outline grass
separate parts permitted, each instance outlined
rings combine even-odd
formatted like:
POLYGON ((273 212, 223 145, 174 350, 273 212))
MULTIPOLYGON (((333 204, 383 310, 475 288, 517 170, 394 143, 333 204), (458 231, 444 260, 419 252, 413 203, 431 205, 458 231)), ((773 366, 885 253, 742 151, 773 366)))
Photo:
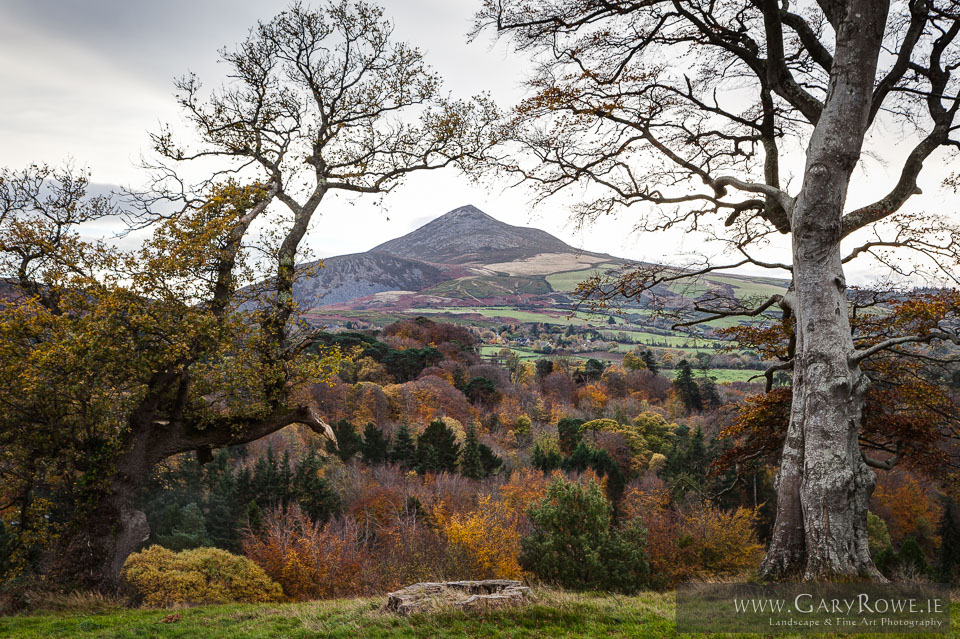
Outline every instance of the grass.
MULTIPOLYGON (((479 637, 513 639, 541 637, 604 637, 649 639, 679 636, 674 629, 675 593, 645 593, 630 597, 595 594, 578 594, 537 590, 537 601, 529 606, 469 613, 445 610, 403 618, 384 611, 384 597, 283 604, 205 606, 175 610, 141 610, 120 608, 89 614, 82 611, 49 611, 20 616, 0 618, 0 636, 10 639, 60 638, 109 639, 177 639, 208 637, 223 639, 282 639, 377 637, 390 638, 426 638, 479 637)), ((951 609, 954 629, 950 636, 959 637, 960 604, 954 603, 951 609)), ((755 637, 760 635, 724 635, 730 637, 755 637)), ((776 635, 785 639, 796 635, 776 635)))
POLYGON ((480 299, 508 295, 533 294, 545 294, 550 292, 550 288, 543 277, 494 276, 478 276, 449 280, 422 292, 423 294, 465 299, 480 299))
MULTIPOLYGON (((455 307, 413 308, 409 310, 409 314, 434 315, 446 315, 450 316, 475 314, 488 318, 501 318, 521 323, 539 323, 561 325, 589 325, 597 328, 612 327, 608 323, 609 315, 595 314, 578 311, 571 316, 569 312, 557 309, 540 312, 520 310, 504 306, 455 307)), ((621 325, 626 322, 623 318, 614 316, 615 325, 621 325)))
POLYGON ((589 269, 569 271, 551 274, 546 276, 546 280, 554 292, 571 292, 575 290, 578 284, 598 274, 604 273, 617 266, 614 264, 602 264, 597 267, 589 269))

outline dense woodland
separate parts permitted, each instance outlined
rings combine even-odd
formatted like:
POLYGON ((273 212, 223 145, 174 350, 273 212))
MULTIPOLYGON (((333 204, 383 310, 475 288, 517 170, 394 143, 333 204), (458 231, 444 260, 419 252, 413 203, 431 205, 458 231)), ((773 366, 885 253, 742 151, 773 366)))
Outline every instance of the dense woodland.
MULTIPOLYGON (((292 426, 255 443, 221 449, 202 464, 192 452, 161 463, 136 498, 150 525, 149 544, 175 551, 215 547, 249 558, 282 588, 284 597, 299 599, 377 594, 415 581, 445 579, 524 578, 576 589, 607 589, 629 593, 644 588, 667 588, 692 579, 748 577, 760 560, 774 520, 776 448, 762 446, 762 430, 782 428, 783 413, 761 400, 762 384, 718 384, 684 360, 671 380, 660 372, 654 352, 641 349, 622 366, 560 358, 492 365, 477 355, 478 330, 416 318, 364 333, 342 329, 322 334, 314 349, 340 349, 345 357, 335 378, 310 387, 311 403, 332 421, 337 447, 304 427, 292 426), (583 544, 573 555, 555 551, 568 544, 583 544)), ((960 576, 960 510, 945 473, 919 464, 881 473, 870 507, 871 553, 884 574, 892 578, 955 580, 960 576)), ((7 520, 1 536, 8 597, 37 571, 44 538, 38 535, 32 548, 7 520)), ((131 594, 154 603, 173 603, 187 594, 170 588, 147 594, 148 579, 131 569, 131 594)), ((952 399, 960 392, 960 378, 935 379, 952 399)), ((70 521, 55 511, 47 523, 53 529, 70 521)))

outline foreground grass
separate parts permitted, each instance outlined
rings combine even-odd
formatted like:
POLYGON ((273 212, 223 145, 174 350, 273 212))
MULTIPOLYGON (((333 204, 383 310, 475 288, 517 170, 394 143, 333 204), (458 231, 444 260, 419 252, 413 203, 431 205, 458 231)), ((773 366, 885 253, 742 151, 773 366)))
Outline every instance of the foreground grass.
MULTIPOLYGON (((174 610, 138 610, 111 608, 94 613, 78 611, 41 611, 19 616, 0 618, 0 637, 12 639, 57 638, 163 639, 205 637, 229 639, 280 639, 373 637, 406 638, 488 637, 494 638, 575 637, 614 637, 648 639, 679 636, 674 629, 674 593, 646 593, 632 597, 538 591, 538 602, 528 606, 466 614, 452 609, 403 618, 383 611, 384 598, 324 601, 292 604, 207 606, 174 610)), ((952 606, 953 629, 949 637, 960 638, 960 603, 952 606)))

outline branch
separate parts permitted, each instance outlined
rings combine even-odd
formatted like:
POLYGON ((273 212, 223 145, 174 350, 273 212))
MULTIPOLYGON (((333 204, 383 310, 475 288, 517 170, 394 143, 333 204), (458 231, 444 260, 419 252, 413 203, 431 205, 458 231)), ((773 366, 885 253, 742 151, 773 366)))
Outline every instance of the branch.
POLYGON ((257 440, 292 424, 302 424, 336 445, 337 441, 332 429, 313 408, 306 406, 299 406, 292 409, 276 413, 260 420, 248 420, 245 426, 241 421, 238 429, 238 421, 226 419, 214 425, 208 426, 202 430, 196 429, 184 422, 177 424, 170 424, 166 422, 154 422, 156 426, 167 427, 158 429, 158 436, 161 440, 153 445, 159 460, 181 453, 195 450, 217 448, 248 443, 257 440))
POLYGON ((891 470, 901 458, 900 447, 898 443, 896 453, 885 461, 881 461, 870 458, 861 448, 861 456, 864 463, 871 467, 883 470, 891 470))
POLYGON ((764 183, 746 182, 730 176, 721 176, 713 181, 712 186, 716 189, 723 189, 727 186, 731 186, 739 190, 762 194, 774 199, 783 209, 787 214, 788 218, 792 216, 795 199, 783 191, 776 187, 764 183))
POLYGON ((901 344, 910 343, 928 343, 935 340, 942 340, 949 341, 960 346, 960 338, 957 334, 944 331, 932 331, 926 334, 918 335, 902 336, 888 339, 880 342, 868 348, 861 350, 855 350, 849 359, 850 366, 856 365, 879 352, 901 344))

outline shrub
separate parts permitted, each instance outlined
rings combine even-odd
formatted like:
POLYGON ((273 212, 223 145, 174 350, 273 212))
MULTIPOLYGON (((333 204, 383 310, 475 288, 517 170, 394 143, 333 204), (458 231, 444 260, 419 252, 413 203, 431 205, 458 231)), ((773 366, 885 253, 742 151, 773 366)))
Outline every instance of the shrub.
POLYGON ((652 576, 651 581, 655 587, 668 588, 684 581, 736 577, 749 572, 756 568, 762 558, 763 548, 756 535, 756 510, 744 508, 726 511, 703 503, 680 509, 669 505, 669 492, 663 485, 646 491, 634 488, 627 492, 621 505, 626 519, 634 521, 640 520, 648 533, 646 539, 652 576))
POLYGON ((260 534, 247 534, 243 541, 244 553, 280 584, 288 597, 296 599, 310 599, 353 596, 375 592, 375 578, 369 574, 370 559, 362 545, 362 528, 351 518, 333 519, 322 525, 312 520, 295 504, 285 511, 278 508, 267 513, 260 534))
POLYGON ((268 577, 263 570, 247 558, 234 555, 226 551, 212 548, 202 548, 175 553, 165 548, 155 545, 128 557, 121 573, 121 588, 133 601, 149 606, 162 607, 179 604, 206 604, 236 602, 249 603, 281 601, 283 597, 280 586, 268 577))
POLYGON ((649 575, 644 532, 636 522, 623 529, 614 528, 611 521, 612 509, 599 485, 592 481, 586 486, 558 478, 549 487, 545 498, 529 510, 529 515, 534 527, 534 532, 523 540, 522 566, 543 580, 567 588, 581 590, 595 589, 634 592, 648 584, 649 575))
POLYGON ((472 579, 517 579, 523 577, 519 561, 521 541, 517 518, 504 503, 495 501, 487 495, 480 498, 476 510, 468 513, 449 515, 440 503, 434 510, 434 518, 440 531, 448 543, 448 550, 454 570, 462 577, 472 579))

